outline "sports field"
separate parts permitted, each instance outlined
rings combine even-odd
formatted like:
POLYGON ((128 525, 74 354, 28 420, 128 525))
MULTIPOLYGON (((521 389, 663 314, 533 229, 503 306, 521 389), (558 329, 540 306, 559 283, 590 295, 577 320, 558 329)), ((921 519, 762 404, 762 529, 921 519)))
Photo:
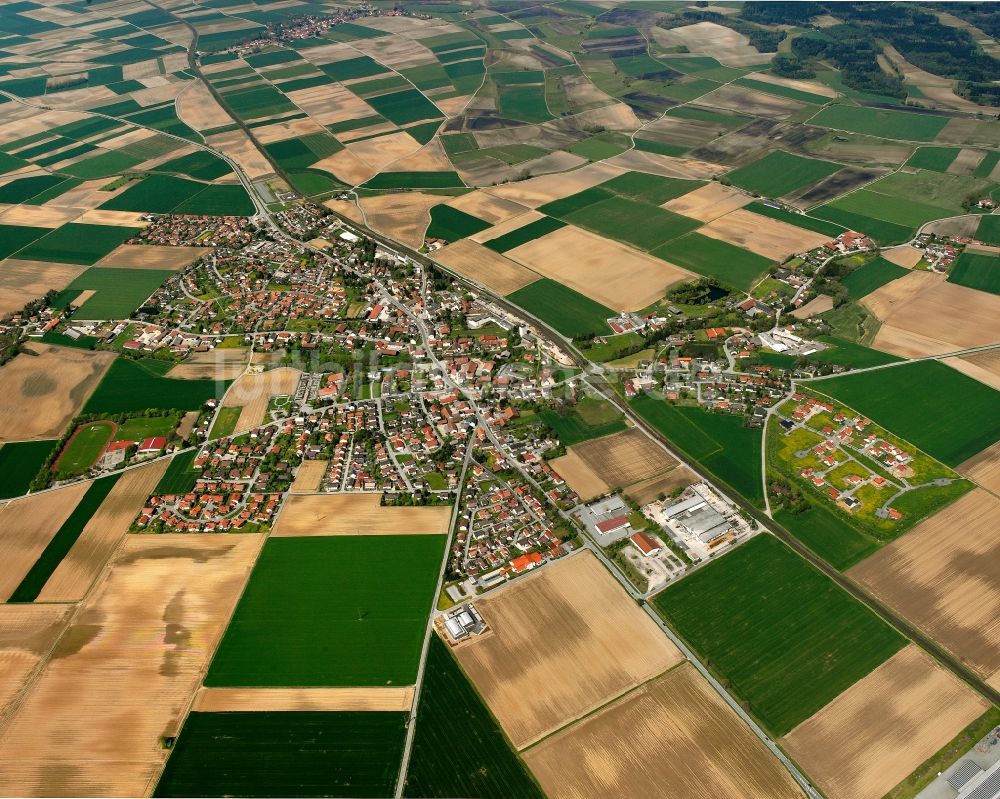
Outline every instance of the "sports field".
POLYGON ((343 686, 413 685, 419 654, 446 537, 425 535, 421 536, 364 536, 269 539, 204 682, 208 686, 343 686))
POLYGON ((956 466, 1000 439, 1000 392, 936 361, 922 361, 888 369, 841 376, 808 383, 809 388, 836 398, 949 466, 956 466))
POLYGON ((60 477, 71 476, 81 474, 94 465, 103 452, 105 447, 110 441, 115 431, 115 427, 109 422, 100 421, 82 425, 76 430, 61 452, 55 465, 55 470, 60 477))
POLYGON ((764 533, 701 570, 656 595, 651 602, 767 728, 777 735, 786 733, 902 648, 905 639, 778 540, 764 533))
POLYGON ((393 793, 402 754, 407 714, 396 712, 239 712, 211 713, 193 712, 188 717, 153 795, 159 797, 223 796, 267 797, 280 796, 322 797, 327 796, 385 797, 393 793))
POLYGON ((728 181, 737 186, 767 197, 780 197, 800 188, 813 183, 838 171, 843 168, 840 164, 803 157, 776 150, 750 164, 735 170, 727 175, 728 181))
POLYGON ((979 253, 974 253, 966 251, 959 256, 948 277, 948 282, 995 294, 1000 294, 1000 256, 979 253))

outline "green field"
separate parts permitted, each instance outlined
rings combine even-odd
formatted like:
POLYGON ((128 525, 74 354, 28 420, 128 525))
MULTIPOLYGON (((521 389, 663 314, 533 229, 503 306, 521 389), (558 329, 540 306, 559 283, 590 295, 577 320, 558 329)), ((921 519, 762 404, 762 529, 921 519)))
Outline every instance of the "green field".
POLYGON ((140 442, 146 438, 159 436, 170 437, 180 421, 180 416, 177 412, 164 415, 154 416, 137 416, 126 420, 119 425, 114 438, 115 441, 133 441, 140 442))
POLYGON ((18 257, 23 259, 76 264, 89 266, 96 262, 137 233, 139 228, 77 223, 68 223, 52 231, 18 252, 18 257))
POLYGON ((464 674, 446 645, 436 635, 432 634, 418 707, 419 714, 404 792, 404 796, 419 799, 458 797, 475 797, 479 799, 543 799, 543 794, 474 687, 464 674), (454 757, 455 742, 460 742, 461 758, 454 757))
POLYGON ((17 178, 0 187, 0 204, 18 204, 26 201, 64 182, 65 178, 58 175, 42 175, 33 177, 17 178))
POLYGON ((787 733, 904 646, 907 640, 773 536, 763 534, 653 597, 652 604, 725 682, 744 704, 775 736, 787 733))
POLYGON ((174 273, 170 270, 111 268, 94 267, 85 271, 70 283, 59 296, 73 299, 83 290, 95 290, 95 294, 81 305, 73 317, 80 320, 127 319, 137 309, 174 273))
POLYGON ((0 223, 0 260, 9 257, 32 242, 48 234, 50 229, 44 228, 13 225, 9 225, 0 223))
POLYGON ((598 233, 644 250, 649 251, 700 226, 701 222, 646 203, 619 196, 614 196, 587 206, 564 216, 565 220, 598 233))
POLYGON ((546 216, 500 236, 482 243, 485 247, 499 253, 503 253, 555 231, 565 226, 565 223, 552 217, 546 216))
POLYGON ((265 546, 204 682, 210 686, 240 686, 413 685, 425 629, 446 537, 429 535, 376 535, 269 539, 265 546))
POLYGON ((945 172, 958 155, 961 148, 953 147, 918 147, 906 162, 906 166, 930 170, 938 172, 945 172))
POLYGON ((951 117, 878 109, 874 108, 842 105, 826 107, 809 122, 814 125, 887 138, 911 141, 933 141, 948 122, 951 117))
POLYGON ((255 208, 253 203, 246 191, 241 185, 208 185, 199 192, 174 208, 172 212, 180 214, 249 216, 254 214, 255 208))
POLYGON ((391 796, 398 776, 405 737, 406 713, 372 712, 192 712, 186 720, 153 795, 159 797, 222 796, 257 797, 325 797, 330 796, 381 797, 391 796))
POLYGON ((931 204, 922 200, 882 193, 874 189, 879 184, 873 184, 872 188, 856 191, 831 203, 832 207, 913 229, 931 220, 953 215, 953 211, 946 207, 931 204))
POLYGON ((720 281, 743 291, 748 291, 774 262, 764 257, 725 242, 693 232, 653 250, 652 255, 705 276, 715 277, 720 281))
POLYGON ((553 280, 542 278, 508 295, 507 299, 547 323, 567 338, 584 337, 608 333, 610 328, 606 320, 617 315, 616 312, 553 280))
POLYGON ((0 445, 0 500, 22 495, 27 492, 32 480, 42 467, 54 448, 55 442, 51 440, 12 442, 0 445))
POLYGON ((366 102, 378 113, 395 124, 402 125, 423 120, 439 118, 443 116, 439 109, 420 92, 415 89, 411 88, 406 90, 369 98, 366 102))
POLYGON ((811 184, 836 172, 843 168, 840 164, 793 155, 782 151, 773 151, 763 158, 729 173, 726 177, 729 182, 746 190, 769 197, 778 197, 788 194, 797 189, 811 184))
POLYGON ((464 183, 457 172, 451 171, 434 172, 430 171, 405 171, 401 172, 383 172, 370 179, 364 186, 369 189, 450 188, 464 187, 464 183))
POLYGON ((208 435, 208 439, 215 439, 229 436, 233 433, 242 411, 242 407, 239 406, 235 407, 224 407, 219 409, 208 435))
POLYGON ((296 106, 290 101, 277 89, 272 86, 265 84, 227 91, 222 95, 225 101, 238 117, 245 120, 280 114, 297 110, 296 106))
POLYGON ((48 580, 78 539, 84 528, 121 476, 120 472, 97 480, 92 483, 75 508, 50 541, 8 600, 10 602, 34 602, 48 580))
POLYGON ((121 151, 108 151, 88 159, 77 162, 61 169, 65 173, 79 178, 88 179, 107 177, 121 173, 141 163, 142 159, 121 151))
POLYGON ((599 184, 599 188, 626 197, 642 201, 657 206, 688 193, 704 185, 703 181, 679 179, 633 171, 618 176, 599 184))
POLYGON ((644 394, 630 400, 629 404, 649 423, 692 459, 698 462, 720 481, 756 505, 763 504, 761 468, 761 430, 744 427, 742 417, 706 411, 696 407, 675 406, 666 401, 644 394))
POLYGON ((1000 245, 1000 215, 990 215, 981 217, 975 237, 979 240, 990 245, 1000 245))
POLYGON ((563 217, 615 196, 612 192, 595 186, 538 207, 536 210, 554 217, 563 217))
POLYGON ((853 369, 857 369, 886 364, 901 360, 900 358, 850 341, 833 336, 821 336, 819 340, 829 345, 829 348, 808 356, 808 360, 826 363, 837 364, 853 369))
POLYGON ((556 434, 561 444, 566 447, 617 432, 627 429, 624 419, 611 403, 591 397, 585 397, 564 413, 551 409, 547 409, 541 412, 541 418, 556 434))
POLYGON ((367 55, 321 65, 320 69, 335 80, 342 81, 386 73, 388 69, 367 55))
POLYGON ((86 424, 78 428, 59 456, 55 468, 56 473, 59 478, 82 474, 94 464, 103 452, 104 448, 111 440, 115 427, 109 422, 101 421, 86 424))
MULTIPOLYGON (((840 225, 844 228, 863 233, 869 236, 882 246, 904 243, 912 238, 914 231, 914 227, 897 224, 850 211, 838 205, 828 204, 811 210, 809 214, 840 225)), ((884 197, 882 203, 893 202, 884 197)))
POLYGON ((231 167, 223 160, 214 154, 201 150, 173 159, 153 168, 157 172, 170 172, 186 174, 195 179, 209 181, 222 177, 232 172, 231 167))
POLYGON ((802 214, 793 213, 782 209, 773 208, 760 202, 754 202, 745 206, 745 210, 790 224, 801 228, 828 235, 834 238, 844 232, 844 228, 840 225, 802 214))
POLYGON ((1000 439, 1000 393, 938 361, 923 361, 878 371, 858 373, 809 382, 808 388, 834 397, 949 466, 956 466, 1000 439))
POLYGON ((995 294, 1000 294, 1000 256, 966 252, 959 256, 948 277, 948 282, 995 294))
POLYGON ((474 234, 491 227, 490 223, 445 204, 439 204, 430 209, 431 220, 424 238, 435 238, 442 239, 450 243, 474 234))
POLYGON ((199 193, 206 186, 204 184, 171 175, 153 174, 139 181, 133 182, 125 191, 101 205, 101 209, 158 213, 168 213, 185 201, 199 193))
POLYGON ((192 468, 193 461, 197 455, 197 449, 191 449, 176 455, 172 458, 163 476, 155 488, 155 493, 162 494, 183 494, 193 490, 197 478, 201 472, 192 468))
POLYGON ((909 274, 910 270, 892 263, 881 257, 876 258, 851 272, 841 282, 848 289, 848 294, 852 300, 858 300, 890 282, 909 274))
POLYGON ((783 509, 775 514, 774 519, 811 550, 839 570, 843 571, 864 559, 878 548, 878 544, 850 525, 836 513, 824 507, 822 503, 811 503, 810 509, 801 513, 792 513, 783 509))
POLYGON ((545 90, 543 85, 514 85, 501 87, 499 97, 499 113, 501 117, 532 123, 539 123, 552 118, 545 101, 545 90))
POLYGON ((120 356, 113 363, 84 407, 83 412, 89 414, 120 413, 145 410, 152 407, 185 410, 198 410, 208 399, 221 397, 229 383, 207 379, 189 380, 166 378, 149 368, 156 362, 145 364, 120 356))

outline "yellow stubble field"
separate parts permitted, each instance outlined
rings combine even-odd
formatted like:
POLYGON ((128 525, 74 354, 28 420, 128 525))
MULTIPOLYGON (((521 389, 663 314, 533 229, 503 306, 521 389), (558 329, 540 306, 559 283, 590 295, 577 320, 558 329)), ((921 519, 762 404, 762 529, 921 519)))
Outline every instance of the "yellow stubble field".
POLYGON ((451 506, 381 506, 381 493, 346 493, 342 494, 299 494, 290 496, 283 505, 272 532, 274 537, 423 534, 447 534, 451 516, 451 506))

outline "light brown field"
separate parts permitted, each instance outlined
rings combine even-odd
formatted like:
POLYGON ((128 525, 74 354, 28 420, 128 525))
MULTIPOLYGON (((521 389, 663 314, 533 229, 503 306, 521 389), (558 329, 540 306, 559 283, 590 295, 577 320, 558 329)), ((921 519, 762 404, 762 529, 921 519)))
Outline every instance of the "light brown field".
POLYGON ((752 799, 782 799, 803 796, 791 776, 690 665, 685 663, 662 677, 639 688, 590 717, 562 731, 524 753, 526 761, 550 799, 620 799, 653 796, 663 799, 687 799, 695 796, 752 799))
MULTIPOLYGON (((127 227, 146 227, 151 223, 141 219, 141 212, 121 211, 94 208, 84 210, 75 221, 79 223, 97 224, 127 227)), ((164 160, 174 156, 169 154, 162 159, 156 160, 164 160)), ((155 162, 151 161, 146 163, 151 165, 155 162)), ((108 194, 109 198, 113 195, 108 194)))
POLYGON ((677 465, 678 461, 669 455, 655 442, 639 429, 633 428, 627 430, 574 445, 568 449, 575 452, 612 487, 620 487, 650 479, 677 465))
POLYGON ((961 464, 956 469, 960 474, 971 479, 984 488, 1000 496, 1000 442, 997 442, 961 464))
POLYGON ((47 228, 55 228, 72 221, 83 214, 85 208, 62 206, 57 207, 45 205, 36 206, 14 205, 16 206, 2 205, 0 212, 0 224, 20 226, 29 226, 47 228))
POLYGON ((302 374, 299 370, 289 367, 280 367, 257 374, 243 374, 232 385, 223 398, 222 407, 241 407, 242 411, 234 429, 233 435, 238 435, 260 425, 264 419, 271 397, 289 395, 294 393, 302 374))
POLYGON ((32 343, 26 347, 31 354, 21 354, 0 368, 0 442, 59 437, 71 419, 76 416, 114 359, 116 354, 32 343))
POLYGON ((733 188, 715 182, 711 182, 686 194, 662 204, 662 208, 705 222, 710 222, 751 202, 753 198, 733 188))
POLYGON ((411 709, 415 692, 414 686, 380 686, 372 687, 282 688, 201 688, 195 698, 192 710, 200 712, 247 712, 318 711, 407 712, 411 709))
POLYGON ((585 127, 604 127, 611 130, 630 132, 637 130, 642 124, 631 107, 619 100, 611 104, 578 113, 574 117, 574 121, 585 127))
POLYGON ((20 693, 31 673, 43 660, 65 627, 72 605, 0 604, 0 719, 13 699, 20 693))
MULTIPOLYGON (((727 27, 711 22, 706 21, 671 29, 652 27, 651 32, 656 42, 666 47, 686 46, 690 53, 709 55, 730 66, 746 66, 766 63, 772 54, 763 54, 751 45, 745 36, 727 27)), ((669 58, 664 57, 664 62, 669 64, 669 58)))
POLYGON ((72 301, 74 305, 81 307, 97 293, 96 290, 84 290, 79 292, 72 301))
POLYGON ((663 297, 669 287, 693 277, 690 272, 622 244, 568 225, 549 234, 514 248, 506 253, 508 257, 521 263, 539 274, 553 279, 612 309, 630 311, 641 309, 663 297))
POLYGON ((893 47, 887 44, 883 49, 883 53, 895 70, 901 73, 906 82, 916 86, 929 106, 964 111, 981 112, 982 107, 955 94, 954 89, 955 81, 925 71, 909 62, 893 47))
POLYGON ((84 605, 0 737, 0 792, 10 796, 148 796, 168 754, 160 745, 163 735, 175 735, 249 574, 265 537, 250 534, 228 536, 186 534, 130 537, 108 575, 84 605))
POLYGON ((221 348, 217 347, 206 352, 197 352, 193 353, 169 370, 167 376, 172 378, 191 379, 235 380, 245 371, 249 356, 249 350, 245 348, 221 348))
POLYGON ((623 170, 609 166, 606 162, 598 162, 564 174, 540 176, 523 181, 492 187, 487 190, 489 194, 533 208, 570 195, 604 182, 622 173, 623 170))
POLYGON ((528 209, 517 203, 497 197, 482 191, 473 191, 448 200, 445 204, 456 209, 475 216, 485 221, 495 225, 524 213, 528 209))
POLYGON ((352 185, 358 185, 365 182, 375 175, 377 171, 348 150, 344 149, 315 163, 312 168, 317 168, 330 173, 343 182, 352 185))
POLYGON ((455 169, 445 154, 442 146, 436 137, 426 145, 392 163, 390 171, 449 171, 455 169))
POLYGON ((777 119, 784 119, 806 107, 801 103, 791 99, 731 84, 727 84, 698 99, 699 103, 720 110, 728 110, 740 113, 777 119))
POLYGON ((966 149, 962 149, 952 163, 948 167, 947 172, 952 174, 971 175, 979 165, 985 157, 986 152, 981 150, 966 149))
POLYGON ((364 224, 364 220, 360 210, 357 205, 353 200, 343 200, 329 199, 322 204, 337 213, 359 224, 364 224))
POLYGON ((273 168, 245 133, 238 129, 223 133, 215 134, 206 137, 206 143, 224 154, 236 162, 243 170, 251 180, 273 174, 273 168))
POLYGON ((294 137, 309 135, 324 132, 323 127, 310 118, 300 118, 277 122, 259 127, 254 129, 254 137, 264 145, 294 137))
POLYGON ((988 709, 988 703, 966 685, 938 665, 916 645, 911 644, 838 696, 782 739, 785 748, 827 794, 845 799, 879 799, 988 709))
POLYGON ((478 599, 477 606, 492 630, 492 634, 457 648, 454 652, 517 749, 521 749, 671 667, 682 659, 682 655, 630 598, 590 552, 584 551, 563 559, 478 599))
POLYGON ((968 376, 994 388, 1000 391, 1000 350, 993 350, 966 356, 942 359, 946 364, 968 376))
POLYGON ((685 487, 699 481, 698 476, 684 465, 680 464, 664 474, 627 486, 623 490, 628 497, 641 506, 654 501, 662 494, 666 494, 678 487, 685 487))
POLYGON ((301 95, 301 106, 317 122, 322 125, 330 125, 347 120, 364 118, 374 115, 374 110, 366 103, 343 86, 325 86, 325 95, 318 97, 311 95, 301 95))
POLYGON ((630 150, 613 157, 604 162, 625 170, 635 170, 663 176, 694 180, 708 180, 727 171, 728 167, 710 162, 691 159, 686 159, 635 150, 630 150))
POLYGON ((745 76, 748 78, 757 81, 799 90, 832 98, 837 97, 837 90, 818 81, 783 78, 766 72, 754 72, 745 76))
POLYGON ((378 172, 384 169, 394 162, 420 149, 421 145, 410 135, 402 131, 393 133, 362 141, 351 142, 345 145, 346 149, 378 172))
POLYGON ((300 465, 290 489, 291 493, 309 493, 317 491, 320 487, 323 478, 329 465, 329 460, 306 460, 300 465))
POLYGON ((82 481, 70 485, 8 502, 0 511, 0 561, 4 565, 0 569, 0 599, 7 601, 90 487, 92 481, 82 481))
POLYGON ((122 244, 94 265, 98 267, 116 268, 171 270, 176 271, 184 268, 197 259, 211 254, 212 248, 157 245, 134 245, 122 244))
POLYGON ((964 215, 941 220, 936 220, 928 223, 923 227, 922 231, 944 237, 951 236, 974 238, 980 221, 979 215, 964 215))
POLYGON ((178 95, 175 105, 178 117, 195 130, 202 131, 231 124, 232 120, 229 116, 219 105, 203 82, 199 80, 189 81, 188 86, 178 95))
POLYGON ((82 599, 110 559, 118 545, 166 470, 168 459, 162 458, 151 463, 126 471, 121 477, 84 527, 79 537, 51 575, 38 596, 40 602, 70 602, 82 599))
POLYGON ((589 501, 610 491, 611 487, 604 480, 601 475, 595 472, 571 446, 566 454, 550 461, 549 465, 584 502, 589 501))
POLYGON ((876 348, 905 357, 915 357, 945 353, 1000 341, 1000 296, 946 282, 945 276, 927 272, 915 271, 882 287, 862 299, 862 304, 884 323, 873 342, 876 348))
POLYGON ((597 103, 605 103, 613 100, 611 96, 596 87, 586 75, 568 75, 561 78, 566 95, 571 106, 582 107, 597 103))
POLYGON ((822 294, 815 297, 807 303, 792 312, 791 315, 797 319, 804 319, 829 311, 833 309, 833 299, 831 296, 822 294))
POLYGON ((699 229, 699 233, 739 246, 766 257, 781 261, 790 254, 809 250, 821 245, 830 240, 828 236, 755 214, 744 209, 739 209, 718 219, 699 229))
MULTIPOLYGON (((102 186, 108 185, 108 179, 102 177, 101 179, 86 181, 40 206, 45 208, 50 207, 65 207, 85 209, 92 209, 117 195, 118 191, 112 192, 101 191, 102 186)), ((24 209, 37 207, 20 206, 24 209)))
POLYGON ((430 63, 434 60, 434 55, 429 49, 415 41, 399 36, 390 36, 374 39, 360 39, 351 43, 354 48, 363 52, 384 64, 397 71, 430 63))
POLYGON ((360 203, 369 227, 414 248, 423 246, 425 232, 430 221, 430 208, 441 202, 441 196, 412 191, 386 194, 361 198, 360 203))
POLYGON ((83 271, 84 267, 76 265, 30 261, 17 259, 6 259, 0 272, 0 316, 22 309, 26 303, 43 295, 50 289, 59 290, 64 288, 83 271))
POLYGON ((337 134, 336 138, 343 143, 347 143, 362 138, 396 130, 394 123, 388 122, 375 123, 376 124, 337 134))
POLYGON ((433 253, 433 258, 440 263, 458 273, 498 293, 506 295, 534 282, 539 279, 539 275, 499 254, 468 239, 462 239, 433 253))
POLYGON ((984 677, 994 674, 1000 662, 1000 616, 995 612, 1000 603, 1000 529, 996 522, 1000 515, 1000 499, 981 489, 975 489, 851 569, 848 574, 984 677))
POLYGON ((922 251, 909 245, 900 246, 882 250, 880 254, 884 259, 904 268, 912 269, 922 259, 923 255, 922 251))
POLYGON ((198 411, 189 411, 184 414, 177 428, 177 434, 183 441, 187 442, 190 438, 191 434, 194 430, 194 426, 200 415, 198 411))
POLYGON ((494 239, 525 226, 544 217, 540 212, 533 210, 526 210, 522 208, 523 212, 491 227, 472 235, 469 239, 478 243, 482 243, 494 239))
POLYGON ((283 505, 271 535, 281 537, 371 535, 396 535, 400 534, 431 535, 447 534, 450 522, 452 506, 381 506, 381 493, 351 493, 347 494, 302 494, 290 496, 283 505))

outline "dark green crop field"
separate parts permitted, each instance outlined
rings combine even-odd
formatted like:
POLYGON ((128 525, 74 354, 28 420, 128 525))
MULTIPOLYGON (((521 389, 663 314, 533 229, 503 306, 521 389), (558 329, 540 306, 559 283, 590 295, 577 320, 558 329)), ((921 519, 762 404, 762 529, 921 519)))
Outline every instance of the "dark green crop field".
POLYGON ((951 467, 956 466, 1000 439, 1000 392, 937 361, 922 361, 882 370, 852 374, 810 382, 808 387, 837 399, 951 467))
POLYGON ((97 293, 84 302, 74 316, 81 320, 104 319, 127 319, 164 282, 174 273, 169 270, 110 268, 95 267, 87 270, 69 284, 63 293, 93 290, 97 293))
POLYGON ((84 407, 83 413, 117 413, 144 410, 151 407, 185 410, 198 410, 208 399, 221 397, 229 383, 225 381, 172 379, 161 376, 139 362, 119 357, 111 366, 84 407))
POLYGON ((910 270, 892 263, 880 257, 878 257, 868 263, 856 269, 844 278, 841 282, 848 289, 848 294, 852 300, 858 300, 864 297, 890 282, 909 274, 910 270))
POLYGON ((491 224, 479 218, 444 204, 439 204, 430 209, 431 220, 424 238, 437 238, 442 239, 450 243, 489 228, 491 224))
POLYGON ((142 159, 122 151, 108 151, 86 160, 77 162, 61 169, 65 173, 80 178, 88 179, 112 176, 123 172, 140 163, 142 159))
POLYGON ((278 90, 270 85, 257 85, 249 87, 226 92, 222 95, 225 101, 242 120, 251 119, 294 111, 298 108, 278 90))
POLYGON ((834 238, 844 232, 845 228, 840 225, 824 220, 771 207, 760 202, 754 202, 745 206, 745 210, 799 227, 828 235, 834 238))
POLYGON ((15 225, 0 224, 0 259, 7 258, 24 247, 49 233, 50 229, 15 225))
POLYGON ((532 123, 540 123, 552 118, 546 105, 544 85, 513 85, 502 87, 500 91, 499 104, 499 112, 502 117, 532 123))
POLYGON ((418 709, 419 713, 404 795, 416 799, 471 797, 479 799, 543 799, 543 794, 470 681, 466 677, 446 645, 434 634, 431 638, 418 709), (460 741, 461 758, 454 758, 454 746, 460 741))
POLYGON ((272 538, 267 542, 205 680, 207 686, 240 686, 413 685, 423 638, 446 537, 429 534, 290 538, 272 538))
POLYGON ((621 175, 599 184, 599 188, 627 197, 645 202, 657 206, 688 193, 704 185, 703 181, 679 179, 633 171, 621 175))
POLYGON ((23 259, 86 265, 92 265, 138 232, 140 228, 78 223, 68 223, 50 232, 18 252, 18 257, 23 259))
POLYGON ((0 500, 22 495, 27 491, 32 480, 39 471, 54 448, 56 442, 51 440, 12 442, 0 445, 0 500))
POLYGON ((963 252, 957 260, 948 277, 948 282, 995 294, 1000 294, 1000 256, 977 253, 963 252))
POLYGON ((536 210, 554 217, 563 217, 615 196, 612 192, 598 187, 592 187, 541 206, 536 210))
POLYGON ((882 663, 905 645, 907 640, 778 540, 764 533, 654 597, 651 603, 721 677, 773 734, 782 736, 882 663))
POLYGON ((727 177, 732 184, 768 197, 779 197, 824 178, 843 168, 840 164, 793 155, 782 151, 773 151, 763 158, 729 173, 727 177))
POLYGON ((611 331, 606 319, 616 316, 616 312, 553 280, 543 278, 507 295, 508 299, 549 324, 563 335, 571 338, 605 334, 611 331))
POLYGON ((101 205, 102 209, 139 212, 168 213, 182 203, 195 195, 205 188, 205 184, 172 175, 154 174, 132 184, 121 193, 101 205))
POLYGON ((193 712, 188 716, 153 795, 159 797, 224 796, 255 797, 325 797, 330 796, 391 797, 399 771, 405 737, 406 712, 300 712, 193 712))
POLYGON ((324 72, 335 80, 340 81, 366 77, 387 72, 387 68, 368 56, 361 56, 326 64, 318 67, 324 72))
POLYGON ((644 250, 651 250, 700 226, 702 222, 642 202, 619 196, 615 196, 588 206, 565 216, 565 220, 603 235, 644 250))
POLYGON ((907 166, 941 172, 945 172, 957 156, 961 148, 953 147, 919 147, 906 162, 907 166))
POLYGON ((16 204, 24 202, 47 190, 52 188, 65 181, 64 177, 56 175, 42 175, 33 177, 17 178, 0 187, 0 203, 7 204, 16 204))
POLYGON ((811 550, 839 570, 843 571, 859 562, 879 548, 877 542, 869 538, 842 519, 838 514, 827 509, 821 502, 800 513, 792 513, 783 509, 775 514, 774 519, 811 550))
POLYGON ((722 482, 758 506, 763 503, 761 469, 761 430, 744 427, 742 417, 706 411, 699 408, 677 406, 645 394, 631 399, 629 404, 648 422, 691 458, 697 461, 722 482))
POLYGON ((546 216, 491 240, 484 242, 483 246, 496 252, 503 253, 555 231, 565 226, 565 222, 546 216))
POLYGON ((545 423, 554 430, 562 445, 569 446, 624 430, 626 426, 624 419, 610 403, 590 397, 584 397, 568 413, 561 413, 551 409, 542 411, 541 416, 545 423))
POLYGON ((821 336, 819 340, 829 345, 828 349, 823 350, 808 356, 808 360, 826 363, 837 364, 854 369, 870 367, 900 361, 899 357, 886 353, 843 339, 831 336, 821 336))
POLYGON ((439 118, 443 116, 439 109, 420 92, 413 88, 405 90, 370 98, 366 101, 379 114, 398 125, 402 125, 423 120, 439 118))
POLYGON ((975 237, 986 244, 995 245, 1000 245, 1000 215, 993 215, 983 216, 980 220, 975 237))
POLYGON ((231 168, 226 162, 214 154, 201 150, 173 159, 153 168, 154 172, 183 173, 200 180, 210 181, 231 173, 231 168))
POLYGON ((693 232, 655 249, 651 254, 664 260, 702 275, 714 277, 720 281, 743 291, 748 291, 772 264, 772 260, 722 241, 693 232))
MULTIPOLYGON (((827 204, 811 210, 810 215, 838 224, 844 228, 867 234, 882 246, 904 243, 911 238, 914 232, 913 227, 886 221, 852 211, 831 204, 827 204)), ((893 202, 887 197, 884 202, 893 202)))
POLYGON ((192 468, 193 462, 197 454, 197 449, 192 449, 174 456, 171 460, 163 476, 155 488, 155 493, 162 494, 183 494, 193 490, 197 479, 201 472, 192 468))
POLYGON ((933 141, 949 121, 950 117, 843 105, 836 105, 825 108, 811 120, 811 124, 875 136, 913 141, 933 141))
POLYGON ((181 214, 251 216, 256 211, 253 203, 246 191, 241 185, 207 185, 199 192, 173 209, 174 213, 181 214))

